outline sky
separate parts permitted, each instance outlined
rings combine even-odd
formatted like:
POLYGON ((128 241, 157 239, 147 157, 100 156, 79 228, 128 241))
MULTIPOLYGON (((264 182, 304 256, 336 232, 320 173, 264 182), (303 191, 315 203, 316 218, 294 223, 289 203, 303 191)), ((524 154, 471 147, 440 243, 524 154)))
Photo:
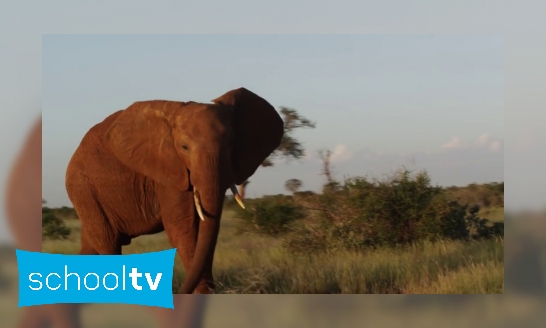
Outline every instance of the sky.
POLYGON ((342 180, 345 176, 364 176, 377 177, 393 173, 403 165, 412 170, 427 169, 434 184, 451 185, 504 181, 504 46, 502 36, 480 35, 242 35, 45 35, 42 42, 43 196, 50 206, 71 206, 65 190, 64 179, 68 161, 86 132, 114 111, 125 108, 136 101, 156 99, 207 102, 232 89, 244 87, 267 99, 274 107, 288 106, 317 123, 315 129, 297 131, 296 138, 304 143, 306 157, 299 161, 277 161, 274 168, 260 168, 250 180, 247 195, 253 197, 286 192, 283 182, 293 177, 303 181, 303 189, 318 191, 324 182, 317 153, 321 149, 331 149, 335 178, 342 180))
MULTIPOLYGON (((31 126, 42 113, 42 96, 47 97, 42 61, 42 38, 54 34, 77 36, 81 34, 198 34, 221 35, 225 38, 246 33, 271 35, 296 34, 321 35, 343 34, 356 35, 411 36, 437 35, 437 39, 471 37, 465 40, 480 38, 487 44, 496 37, 504 39, 504 109, 506 114, 504 176, 507 183, 505 209, 513 211, 544 210, 546 190, 546 153, 542 151, 546 146, 546 95, 543 91, 546 77, 546 43, 542 42, 546 28, 542 13, 546 10, 546 2, 538 0, 525 1, 526 6, 514 1, 441 1, 420 0, 414 1, 362 2, 347 0, 317 2, 309 0, 294 2, 283 0, 267 3, 244 0, 195 2, 191 3, 168 0, 118 0, 114 2, 77 2, 66 0, 42 1, 0 1, 0 110, 2 115, 0 126, 0 185, 5 186, 13 162, 31 126)), ((328 136, 326 129, 332 125, 318 119, 319 94, 315 94, 310 107, 298 107, 299 111, 318 121, 317 129, 297 134, 308 145, 326 136, 320 146, 338 147, 338 154, 348 148, 354 161, 358 147, 340 135, 346 128, 328 136)), ((503 139, 502 133, 474 125, 471 133, 464 134, 463 129, 429 139, 436 147, 413 143, 405 151, 418 153, 419 147, 428 147, 429 151, 449 152, 450 148, 440 148, 447 143, 464 143, 468 146, 449 153, 456 157, 455 152, 479 151, 476 145, 484 131, 494 138, 503 139)), ((372 151, 381 153, 380 147, 393 148, 401 142, 408 143, 415 138, 428 135, 418 128, 402 135, 392 128, 379 137, 359 138, 372 151), (396 142, 381 141, 389 131, 392 139, 398 135, 396 142)), ((285 177, 281 171, 289 168, 292 176, 306 171, 315 179, 316 162, 309 161, 307 166, 303 163, 283 165, 257 172, 249 192, 263 185, 258 183, 267 176, 278 178, 281 184, 285 177)), ((207 101, 231 88, 226 86, 201 95, 194 84, 194 89, 178 88, 172 99, 196 99, 201 96, 207 101)), ((256 91, 276 105, 298 106, 298 98, 275 99, 278 86, 256 91)), ((103 119, 102 109, 107 112, 113 109, 102 103, 77 116, 92 120, 103 119)), ((4 202, 0 202, 0 242, 12 240, 5 219, 4 202)), ((379 114, 388 119, 389 112, 369 107, 359 106, 369 122, 380 119, 379 114), (375 109, 377 116, 367 115, 375 109)), ((483 49, 485 43, 476 47, 451 46, 462 51, 483 49)), ((113 101, 114 97, 98 95, 98 89, 93 101, 113 101)), ((419 101, 429 100, 438 93, 421 92, 419 101)), ((121 109, 135 99, 128 95, 125 101, 119 101, 121 109)), ((343 163, 336 163, 337 176, 344 174, 343 163)), ((74 133, 74 138, 83 135, 91 123, 74 133)), ((364 133, 373 129, 376 124, 368 124, 359 130, 364 133)), ((58 202, 63 204, 63 190, 58 186, 58 202)), ((435 131, 447 131, 454 125, 450 123, 435 131)), ((65 169, 60 155, 57 173, 65 169)), ((387 103, 396 99, 390 94, 382 98, 387 103)), ((466 63, 484 62, 483 55, 479 57, 466 63)), ((304 178, 304 188, 311 188, 313 183, 304 178)), ((5 199, 5 188, 0 188, 0 198, 5 199)), ((213 71, 215 76, 225 73, 225 69, 213 71)), ((367 170, 373 170, 369 161, 363 167, 367 170)), ((66 99, 71 95, 66 91, 61 98, 66 99)), ((183 67, 180 60, 175 68, 179 70, 183 67)), ((79 140, 71 140, 73 149, 79 140)), ((72 120, 75 129, 80 121, 72 120)), ((145 65, 134 72, 143 72, 145 65)), ((426 75, 419 74, 416 82, 426 75)), ((119 87, 113 94, 121 94, 119 87)), ((146 46, 138 52, 148 51, 146 46)), ((229 44, 221 50, 230 49, 229 44)), ((329 111, 339 110, 336 106, 329 111)))

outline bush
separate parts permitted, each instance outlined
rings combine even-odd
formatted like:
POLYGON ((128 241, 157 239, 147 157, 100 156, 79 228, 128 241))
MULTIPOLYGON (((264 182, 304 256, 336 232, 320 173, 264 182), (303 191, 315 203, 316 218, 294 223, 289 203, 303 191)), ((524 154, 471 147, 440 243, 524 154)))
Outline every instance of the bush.
POLYGON ((239 220, 238 233, 253 232, 265 234, 273 236, 277 236, 288 231, 291 224, 295 221, 303 217, 303 209, 294 203, 291 196, 277 195, 275 196, 267 196, 261 199, 256 199, 248 205, 246 210, 239 208, 235 210, 236 216, 239 220))
POLYGON ((448 196, 453 200, 455 200, 462 204, 477 205, 484 207, 504 207, 504 182, 498 183, 495 182, 481 185, 471 184, 465 187, 450 187, 445 190, 448 196))
POLYGON ((432 186, 426 172, 421 172, 412 177, 409 171, 405 170, 386 181, 370 181, 361 177, 347 179, 343 185, 337 185, 321 195, 295 199, 299 204, 315 213, 302 223, 284 243, 289 250, 296 252, 313 252, 329 250, 358 250, 383 246, 391 247, 425 241, 434 241, 442 239, 465 240, 471 238, 486 238, 497 235, 502 229, 498 226, 487 226, 488 221, 477 217, 478 206, 470 208, 447 197, 442 188, 432 186))
POLYGON ((46 238, 53 239, 66 239, 70 234, 70 228, 66 227, 63 221, 53 214, 50 210, 46 210, 46 211, 42 213, 42 236, 46 238))
POLYGON ((77 214, 73 207, 71 208, 64 206, 63 207, 54 209, 54 212, 56 216, 63 220, 77 220, 78 218, 77 214))
POLYGON ((294 192, 293 196, 296 197, 310 197, 316 195, 313 191, 296 191, 298 192, 294 192))
POLYGON ((470 208, 469 213, 470 214, 467 218, 467 225, 471 235, 475 239, 486 239, 494 237, 504 237, 504 222, 491 222, 485 218, 481 218, 477 215, 481 208, 477 205, 475 205, 470 208))

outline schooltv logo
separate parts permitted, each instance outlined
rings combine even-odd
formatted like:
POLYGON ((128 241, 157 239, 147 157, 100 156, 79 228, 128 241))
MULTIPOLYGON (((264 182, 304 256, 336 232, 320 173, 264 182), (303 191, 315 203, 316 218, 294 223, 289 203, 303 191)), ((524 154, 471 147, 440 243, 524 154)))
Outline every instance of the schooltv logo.
POLYGON ((16 250, 19 273, 19 307, 47 304, 62 303, 120 303, 169 308, 173 309, 172 279, 175 253, 176 249, 141 254, 121 255, 71 255, 51 254, 16 250))

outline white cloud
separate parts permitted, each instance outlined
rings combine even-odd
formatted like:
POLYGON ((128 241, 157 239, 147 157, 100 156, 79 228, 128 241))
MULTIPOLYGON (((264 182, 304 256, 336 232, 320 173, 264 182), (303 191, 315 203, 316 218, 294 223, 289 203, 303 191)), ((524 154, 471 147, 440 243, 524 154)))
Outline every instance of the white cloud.
POLYGON ((504 149, 504 142, 502 139, 494 137, 488 134, 482 134, 478 139, 476 142, 476 145, 481 148, 485 148, 489 150, 491 152, 498 152, 504 149))
POLYGON ((504 148, 504 141, 501 139, 490 135, 484 132, 473 144, 464 141, 459 137, 454 137, 449 141, 441 145, 441 148, 448 149, 454 149, 477 148, 484 148, 491 152, 501 152, 504 148))
POLYGON ((343 162, 347 161, 352 158, 352 155, 345 144, 339 144, 333 150, 330 158, 332 163, 337 162, 343 162))
POLYGON ((491 151, 495 152, 500 150, 503 146, 501 142, 502 141, 495 140, 489 145, 488 149, 491 151))
POLYGON ((476 144, 479 146, 483 147, 487 145, 490 141, 491 138, 489 134, 483 134, 477 139, 476 144))
POLYGON ((466 148, 466 146, 465 144, 460 137, 454 137, 449 141, 443 144, 442 144, 441 148, 452 148, 450 149, 457 148, 466 148))

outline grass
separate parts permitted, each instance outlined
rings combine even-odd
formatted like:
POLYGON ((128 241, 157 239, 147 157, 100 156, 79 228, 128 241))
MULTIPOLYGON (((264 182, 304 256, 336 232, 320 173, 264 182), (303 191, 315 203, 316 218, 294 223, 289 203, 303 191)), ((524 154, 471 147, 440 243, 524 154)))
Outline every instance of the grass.
MULTIPOLYGON (((294 255, 286 252, 282 247, 282 239, 252 234, 237 235, 233 213, 227 209, 224 214, 214 265, 214 273, 218 293, 256 294, 263 293, 298 294, 329 294, 333 293, 356 294, 366 293, 381 294, 502 294, 504 289, 504 239, 469 242, 445 241, 433 243, 424 243, 397 249, 381 249, 363 252, 338 252, 321 255, 294 255)), ((72 232, 67 240, 43 240, 43 253, 77 254, 79 250, 79 220, 64 220, 72 232)), ((164 233, 139 237, 123 249, 124 254, 140 253, 163 250, 171 247, 164 233)), ((182 283, 185 273, 180 260, 176 257, 173 282, 173 292, 182 283)), ((495 221, 503 221, 504 213, 502 208, 489 210, 495 221)))
MULTIPOLYGON (((546 298, 512 291, 502 296, 495 295, 478 297, 459 295, 424 296, 406 295, 339 295, 271 295, 267 297, 251 295, 214 296, 207 301, 204 327, 264 327, 310 327, 361 326, 363 321, 369 326, 403 327, 407 328, 456 327, 504 328, 521 326, 542 327, 546 317, 546 298)), ((445 273, 437 276, 434 281, 407 287, 406 293, 450 293, 454 288, 460 293, 486 287, 488 281, 502 281, 503 271, 496 265, 490 266, 483 259, 485 253, 502 259, 501 255, 492 251, 493 242, 468 244, 466 250, 474 256, 474 265, 462 266, 459 271, 452 267, 445 273), (498 279, 492 277, 500 275, 498 279)), ((84 328, 106 328, 125 327, 150 328, 159 327, 146 307, 118 304, 89 304, 82 308, 84 328)), ((540 243, 541 254, 545 254, 546 248, 544 229, 546 220, 542 217, 534 219, 507 220, 510 227, 507 267, 511 257, 525 256, 525 250, 518 253, 513 250, 525 241, 532 239, 540 243)), ((237 245, 244 245, 243 249, 252 247, 278 249, 279 242, 261 237, 233 236, 232 221, 227 215, 221 233, 221 242, 219 252, 235 250, 237 245)), ((16 305, 17 291, 15 284, 9 293, 0 293, 0 316, 3 327, 15 327, 22 310, 16 305)), ((55 248, 62 251, 65 246, 75 253, 79 249, 78 234, 76 230, 67 242, 45 241, 44 248, 55 248)), ((140 247, 144 248, 158 243, 169 247, 162 234, 138 238, 128 249, 140 247)), ((455 243, 438 243, 435 252, 428 255, 438 258, 437 253, 456 255, 456 250, 462 245, 455 243)), ((10 278, 15 280, 17 273, 16 263, 13 255, 8 259, 0 258, 10 278)), ((433 244, 425 244, 406 251, 416 254, 426 249, 432 252, 433 244)), ((79 226, 77 222, 66 222, 75 228, 79 226)), ((222 255, 218 255, 216 264, 220 263, 222 255)), ((382 251, 383 256, 390 252, 382 251)))

